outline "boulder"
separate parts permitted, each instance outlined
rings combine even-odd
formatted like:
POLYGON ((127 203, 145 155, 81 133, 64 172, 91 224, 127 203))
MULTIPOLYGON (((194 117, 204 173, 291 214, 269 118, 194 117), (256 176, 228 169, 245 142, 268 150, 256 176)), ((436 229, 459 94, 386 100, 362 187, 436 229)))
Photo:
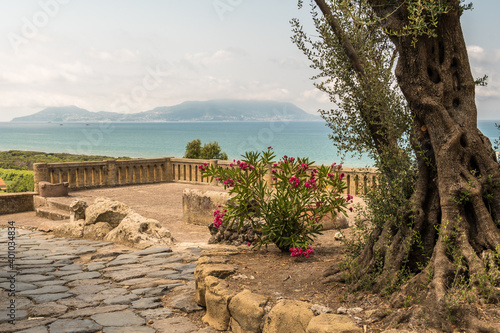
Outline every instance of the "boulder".
POLYGON ((328 216, 323 218, 320 222, 323 226, 323 230, 332 230, 345 229, 350 227, 349 223, 345 215, 339 213, 334 219, 328 216))
POLYGON ((89 225, 85 225, 83 231, 83 237, 89 239, 102 239, 113 229, 111 225, 109 223, 105 222, 97 222, 97 223, 89 225))
POLYGON ((84 237, 83 236, 84 224, 84 220, 76 220, 78 221, 74 221, 62 224, 57 227, 53 229, 54 235, 55 235, 59 237, 80 238, 84 237))
POLYGON ((225 264, 207 264, 201 265, 197 264, 194 274, 195 282, 195 301, 198 305, 206 307, 206 302, 205 298, 206 292, 205 278, 209 276, 213 276, 218 278, 223 279, 235 273, 236 270, 233 266, 225 264))
POLYGON ((311 319, 306 329, 306 333, 363 333, 363 329, 355 324, 357 323, 349 317, 344 315, 330 314, 325 313, 315 317, 311 319))
POLYGON ((99 222, 106 222, 110 224, 113 228, 117 227, 124 218, 129 214, 134 212, 128 207, 124 204, 120 202, 109 199, 109 198, 100 197, 95 199, 94 203, 85 209, 85 224, 88 225, 93 224, 99 222))
POLYGON ((255 294, 248 290, 244 290, 233 297, 229 304, 229 310, 231 315, 230 326, 233 333, 257 333, 261 332, 260 326, 265 313, 264 309, 268 301, 266 297, 255 294))
MULTIPOLYGON (((153 246, 160 246, 171 245, 174 241, 169 231, 161 226, 157 220, 144 217, 136 213, 130 213, 123 218, 117 227, 112 230, 106 235, 105 240, 141 249, 144 249, 153 246)), ((120 203, 120 207, 126 206, 120 203)), ((88 212, 86 212, 87 218, 89 217, 88 212)), ((110 222, 107 222, 112 226, 114 225, 110 222)))
POLYGON ((222 206, 227 204, 230 197, 227 192, 210 191, 194 189, 184 189, 183 194, 183 219, 184 223, 206 226, 212 225, 214 219, 213 214, 214 210, 218 209, 218 205, 222 206))
POLYGON ((38 183, 39 196, 44 197, 59 197, 68 196, 68 191, 69 183, 67 182, 60 183, 54 184, 51 183, 46 181, 42 181, 38 183))
POLYGON ((213 276, 206 276, 205 281, 206 291, 205 295, 206 307, 206 313, 202 320, 213 328, 220 331, 224 331, 228 329, 231 316, 228 307, 230 301, 235 294, 227 288, 227 283, 213 276))
POLYGON ((80 199, 76 199, 69 205, 70 211, 70 221, 85 220, 85 212, 88 206, 88 205, 84 200, 80 199))
POLYGON ((290 300, 280 300, 271 310, 264 319, 263 333, 279 333, 283 332, 306 333, 306 330, 309 323, 314 316, 313 312, 310 309, 311 305, 305 302, 290 300))

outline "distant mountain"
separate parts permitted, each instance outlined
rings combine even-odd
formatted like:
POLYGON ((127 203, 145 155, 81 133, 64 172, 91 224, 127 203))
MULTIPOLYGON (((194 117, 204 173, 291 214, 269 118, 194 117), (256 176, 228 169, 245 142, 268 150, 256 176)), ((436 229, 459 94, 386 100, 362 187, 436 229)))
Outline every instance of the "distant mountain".
POLYGON ((291 103, 268 101, 224 100, 212 100, 210 101, 189 101, 177 105, 165 107, 158 107, 152 110, 133 114, 123 114, 112 112, 92 112, 75 106, 57 107, 50 107, 28 116, 13 118, 12 122, 94 122, 98 121, 127 122, 154 122, 177 121, 270 121, 274 120, 307 121, 321 120, 319 117, 308 113, 291 103))

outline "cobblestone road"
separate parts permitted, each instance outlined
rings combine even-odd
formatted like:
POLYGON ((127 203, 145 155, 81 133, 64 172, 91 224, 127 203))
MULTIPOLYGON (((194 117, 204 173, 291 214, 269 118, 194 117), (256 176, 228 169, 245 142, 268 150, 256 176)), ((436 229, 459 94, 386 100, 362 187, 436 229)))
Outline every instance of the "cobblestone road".
POLYGON ((210 328, 200 328, 188 319, 185 314, 202 310, 194 302, 194 272, 196 261, 202 251, 197 248, 187 249, 177 253, 166 247, 148 249, 139 251, 122 247, 106 242, 57 238, 42 232, 17 229, 15 238, 9 239, 8 228, 0 229, 0 332, 22 332, 39 333, 82 332, 125 333, 129 332, 148 333, 160 332, 171 333, 216 333, 210 328), (9 259, 15 259, 11 268, 9 259), (15 318, 15 325, 9 322, 15 318))

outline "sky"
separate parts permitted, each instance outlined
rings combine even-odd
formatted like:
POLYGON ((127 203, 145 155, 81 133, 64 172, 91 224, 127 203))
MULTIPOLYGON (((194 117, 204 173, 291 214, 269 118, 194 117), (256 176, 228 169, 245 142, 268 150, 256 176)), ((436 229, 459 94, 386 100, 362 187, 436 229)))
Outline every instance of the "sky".
MULTIPOLYGON (((290 19, 299 17, 311 33, 309 6, 298 9, 296 0, 48 0, 0 0, 0 122, 37 112, 47 107, 73 105, 92 111, 110 111, 128 113, 146 111, 159 106, 169 106, 192 100, 229 99, 255 99, 291 102, 310 113, 333 107, 326 95, 315 89, 310 77, 316 74, 305 57, 291 41, 290 19)), ((473 11, 465 13, 462 22, 474 77, 489 75, 488 87, 477 88, 478 118, 483 119, 500 119, 500 43, 498 15, 500 11, 500 0, 476 0, 473 11)))

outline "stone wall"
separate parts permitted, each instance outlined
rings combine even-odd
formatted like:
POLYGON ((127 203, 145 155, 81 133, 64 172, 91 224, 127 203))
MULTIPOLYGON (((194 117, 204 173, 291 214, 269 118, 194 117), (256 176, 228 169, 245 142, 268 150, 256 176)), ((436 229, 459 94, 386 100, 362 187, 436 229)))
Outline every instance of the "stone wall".
POLYGON ((20 213, 18 212, 34 211, 34 205, 33 196, 37 194, 36 192, 25 192, 23 193, 0 193, 0 215, 9 214, 20 213))
POLYGON ((185 223, 206 226, 213 224, 213 212, 217 209, 219 205, 226 205, 229 199, 229 195, 227 192, 209 191, 194 189, 189 189, 185 188, 183 192, 183 222, 185 223))

